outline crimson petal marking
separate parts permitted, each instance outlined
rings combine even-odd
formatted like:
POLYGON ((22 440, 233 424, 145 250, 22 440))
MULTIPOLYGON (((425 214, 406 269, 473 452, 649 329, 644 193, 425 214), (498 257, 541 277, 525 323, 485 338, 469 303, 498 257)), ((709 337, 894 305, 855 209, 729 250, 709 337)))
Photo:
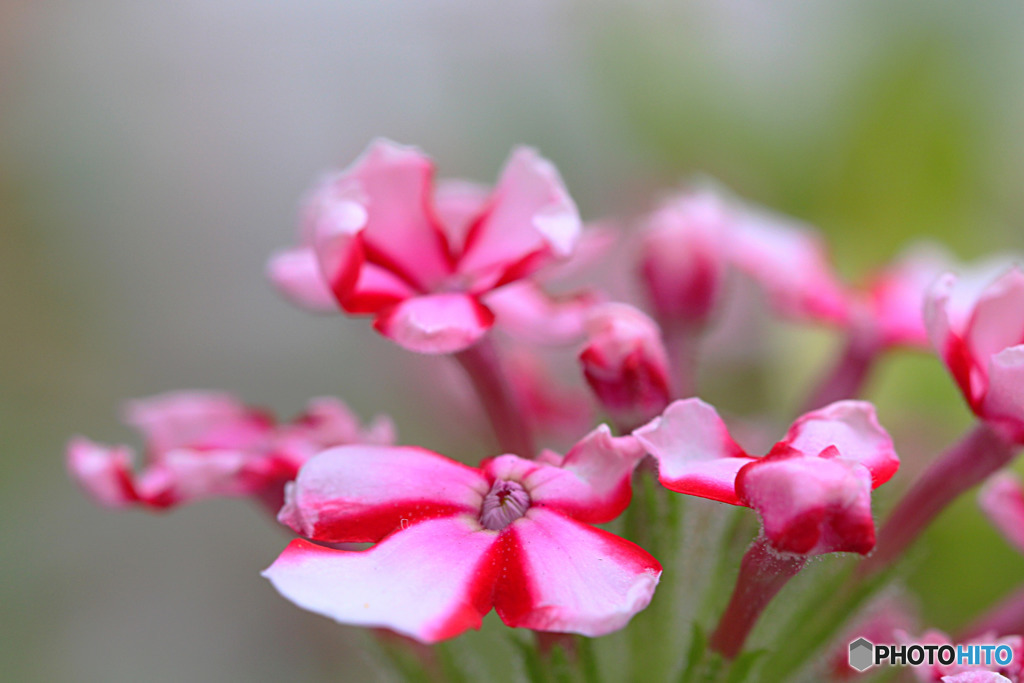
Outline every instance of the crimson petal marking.
POLYGON ((374 142, 344 174, 346 178, 357 184, 365 198, 366 221, 359 234, 371 251, 381 259, 382 264, 427 291, 451 273, 445 237, 432 212, 433 162, 417 148, 404 146, 382 139, 374 142))
POLYGON ((479 340, 494 324, 494 314, 472 296, 464 294, 444 293, 410 298, 381 313, 373 325, 377 330, 403 347, 416 352, 434 354, 458 352, 467 348, 479 340))
POLYGON ((305 536, 325 542, 350 542, 377 541, 391 533, 424 520, 469 512, 477 514, 490 485, 480 472, 443 456, 421 448, 360 445, 348 445, 329 449, 313 457, 301 469, 295 482, 286 490, 286 502, 279 515, 279 520, 305 536))
POLYGON ((670 490, 737 505, 741 503, 735 492, 735 478, 740 468, 754 460, 731 437, 726 426, 713 407, 697 398, 690 398, 672 403, 661 416, 632 433, 659 463, 659 481, 670 490))
POLYGON ((566 258, 572 253, 582 227, 577 210, 553 164, 529 148, 520 148, 513 152, 494 191, 491 202, 479 221, 470 228, 466 238, 465 250, 458 266, 459 272, 479 280, 473 291, 481 291, 529 274, 554 258, 566 258))
POLYGON ((503 621, 510 626, 546 631, 578 633, 592 638, 623 628, 634 615, 648 605, 661 575, 661 564, 639 546, 607 532, 570 519, 554 511, 534 507, 505 532, 505 576, 499 581, 495 596, 495 607, 503 621))
POLYGON ((780 443, 795 449, 808 456, 816 456, 830 446, 836 446, 841 458, 861 463, 871 472, 873 487, 877 487, 889 480, 900 466, 890 435, 879 424, 872 404, 862 401, 840 401, 806 414, 797 419, 780 443))
POLYGON ((484 615, 490 610, 494 584, 498 570, 488 551, 495 545, 498 534, 484 530, 470 517, 459 517, 427 521, 395 534, 369 550, 359 552, 329 549, 300 539, 292 541, 281 555, 263 574, 283 596, 302 608, 331 618, 341 623, 388 628, 428 644, 455 636, 470 628, 479 628, 484 615))

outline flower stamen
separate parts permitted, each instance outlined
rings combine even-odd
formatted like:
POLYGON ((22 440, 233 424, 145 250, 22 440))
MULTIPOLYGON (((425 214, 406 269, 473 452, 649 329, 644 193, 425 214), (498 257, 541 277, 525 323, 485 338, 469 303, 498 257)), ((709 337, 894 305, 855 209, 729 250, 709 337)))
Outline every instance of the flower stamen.
POLYGON ((495 481, 490 490, 484 499, 481 510, 480 523, 489 530, 502 530, 516 520, 524 516, 531 503, 530 496, 519 482, 500 480, 495 481))

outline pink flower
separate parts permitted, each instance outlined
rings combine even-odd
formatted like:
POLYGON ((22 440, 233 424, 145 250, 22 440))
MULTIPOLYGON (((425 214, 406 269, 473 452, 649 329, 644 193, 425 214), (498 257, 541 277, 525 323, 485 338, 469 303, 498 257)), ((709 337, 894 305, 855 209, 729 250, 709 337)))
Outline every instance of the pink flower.
POLYGON ((1024 443, 1024 273, 1016 266, 1007 268, 1004 261, 993 261, 977 267, 959 276, 947 272, 934 284, 927 296, 925 318, 931 341, 946 364, 974 413, 983 420, 1004 428, 1012 439, 1024 443))
POLYGON ((528 147, 514 150, 494 191, 488 195, 475 185, 460 183, 433 187, 433 163, 418 150, 383 140, 375 142, 351 168, 326 178, 310 197, 303 216, 300 247, 274 256, 269 267, 271 278, 292 299, 316 311, 330 307, 328 293, 346 313, 373 315, 375 329, 410 350, 427 353, 450 353, 472 346, 493 324, 495 315, 482 300, 489 292, 527 277, 541 267, 571 254, 582 224, 554 166, 528 147))
POLYGON ((675 195, 646 219, 641 252, 642 275, 647 293, 662 325, 673 321, 701 325, 716 312, 733 268, 754 280, 767 296, 769 305, 779 314, 792 319, 816 321, 845 328, 879 348, 904 345, 928 346, 921 312, 926 289, 951 262, 944 251, 931 244, 913 245, 891 264, 874 274, 860 290, 844 286, 836 273, 820 235, 807 225, 724 197, 715 191, 704 189, 675 195))
POLYGON ((729 261, 727 248, 733 217, 723 201, 716 193, 701 191, 671 197, 646 219, 641 246, 641 271, 646 290, 660 320, 681 320, 691 324, 701 324, 714 312, 719 300, 729 261))
POLYGON ((924 323, 923 311, 926 293, 939 276, 950 267, 951 260, 945 250, 931 243, 918 243, 908 248, 893 261, 873 275, 862 289, 854 293, 855 323, 862 326, 861 334, 870 338, 873 343, 882 348, 901 346, 929 348, 928 333, 924 323))
POLYGON ((350 446, 332 449, 313 458, 301 471, 278 518, 305 536, 320 542, 372 542, 377 544, 365 551, 336 550, 296 539, 264 574, 284 596, 302 607, 345 623, 388 628, 427 643, 453 637, 470 628, 479 628, 483 616, 493 608, 508 626, 598 636, 620 628, 649 603, 662 569, 656 560, 636 545, 589 525, 608 522, 622 512, 631 498, 630 475, 643 452, 631 437, 613 438, 603 426, 575 445, 564 458, 548 452, 540 462, 508 454, 485 460, 477 470, 421 448, 350 446))
POLYGON ((978 500, 982 510, 993 524, 1018 551, 1024 553, 1024 488, 1017 477, 1005 470, 990 477, 980 490, 978 500))
MULTIPOLYGON (((960 644, 967 646, 978 645, 1006 645, 1012 652, 1012 660, 1005 666, 1000 666, 993 660, 986 665, 980 654, 978 664, 961 664, 955 662, 946 666, 937 662, 930 666, 926 665, 913 668, 917 680, 924 683, 953 681, 957 683, 987 683, 991 681, 1008 681, 1012 683, 1019 683, 1024 675, 1024 639, 1017 635, 997 637, 995 633, 989 633, 960 644)), ((898 632, 898 640, 905 643, 919 643, 929 645, 955 645, 953 640, 945 633, 932 628, 916 638, 905 632, 898 632)))
POLYGON ((132 450, 126 446, 104 446, 78 436, 67 447, 67 464, 72 477, 99 503, 112 508, 139 505, 163 509, 192 500, 217 496, 255 496, 278 508, 285 483, 294 478, 298 468, 316 452, 335 445, 360 442, 392 443, 394 431, 389 421, 380 417, 365 431, 344 404, 333 398, 312 399, 306 412, 291 423, 276 428, 271 417, 258 410, 246 406, 230 395, 210 392, 176 392, 131 402, 126 406, 124 420, 141 432, 146 442, 147 463, 140 473, 134 471, 132 450))
POLYGON ((900 465, 889 435, 878 425, 873 406, 865 402, 841 401, 801 416, 765 457, 750 456, 736 443, 712 406, 695 398, 673 402, 662 415, 633 433, 659 463, 659 480, 671 490, 756 509, 762 518, 765 534, 776 550, 812 555, 833 552, 868 553, 874 545, 874 527, 870 505, 870 491, 890 479, 900 465))
POLYGON ((588 321, 588 338, 579 358, 586 380, 602 404, 621 425, 638 425, 662 411, 671 398, 668 359, 657 324, 639 310, 626 304, 610 303, 595 307, 588 321))
POLYGON ((941 678, 942 683, 1014 683, 1014 681, 998 673, 987 671, 973 671, 947 676, 941 678))

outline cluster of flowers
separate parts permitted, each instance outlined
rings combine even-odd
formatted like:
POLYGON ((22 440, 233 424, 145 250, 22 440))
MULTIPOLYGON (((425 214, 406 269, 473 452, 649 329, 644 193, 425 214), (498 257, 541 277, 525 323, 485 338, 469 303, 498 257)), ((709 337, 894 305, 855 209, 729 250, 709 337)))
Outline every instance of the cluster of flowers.
MULTIPOLYGON (((416 446, 400 446, 386 417, 364 428, 340 400, 316 398, 299 418, 283 424, 227 395, 197 392, 171 394, 129 404, 125 417, 147 440, 147 466, 136 473, 130 450, 75 438, 67 449, 71 475, 102 505, 164 508, 208 496, 253 496, 298 535, 264 574, 289 601, 344 623, 382 627, 430 644, 478 627, 492 608, 507 626, 598 637, 622 628, 650 602, 663 573, 659 561, 639 545, 593 525, 614 521, 630 504, 634 480, 652 460, 665 489, 756 510, 762 530, 742 560, 737 583, 708 646, 725 661, 734 660, 768 601, 815 555, 840 552, 867 555, 858 576, 870 577, 891 564, 948 502, 1008 464, 1024 438, 1024 273, 1006 259, 964 270, 935 247, 916 247, 856 288, 836 276, 819 235, 804 225, 745 205, 712 188, 691 189, 669 198, 645 219, 624 246, 607 226, 585 226, 555 167, 529 148, 514 151, 493 191, 464 181, 434 183, 432 161, 415 149, 378 140, 349 169, 325 177, 305 201, 298 246, 273 256, 267 270, 272 281, 293 302, 315 312, 371 316, 379 333, 414 353, 448 354, 465 369, 502 452, 471 466, 416 446), (772 312, 784 319, 826 324, 845 335, 845 350, 783 438, 764 455, 751 455, 735 441, 715 409, 695 396, 698 343, 718 319, 741 279, 756 284, 772 312), (871 403, 854 400, 877 359, 890 348, 935 348, 979 420, 972 432, 933 463, 897 505, 877 538, 870 494, 896 474, 900 460, 871 403), (629 293, 595 287, 553 294, 560 283, 626 262, 638 273, 645 300, 628 304, 629 293), (555 384, 539 350, 553 345, 575 349, 584 381, 571 389, 555 384), (539 436, 571 434, 575 443, 564 455, 535 444, 539 436), (594 427, 588 388, 610 422, 594 427)), ((1016 485, 1002 477, 985 487, 985 509, 1023 550, 1024 498, 1016 485)), ((983 626, 1003 637, 1024 631, 1024 592, 983 626)), ((954 672, 927 679, 949 681, 1018 680, 1018 673, 954 672)))

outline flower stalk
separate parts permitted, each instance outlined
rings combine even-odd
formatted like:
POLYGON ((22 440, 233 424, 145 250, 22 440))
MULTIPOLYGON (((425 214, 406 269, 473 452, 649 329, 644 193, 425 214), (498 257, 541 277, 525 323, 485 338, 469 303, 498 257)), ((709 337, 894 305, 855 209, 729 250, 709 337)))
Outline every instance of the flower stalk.
POLYGON ((763 611, 775 596, 806 564, 807 556, 776 552, 764 535, 758 537, 743 557, 737 582, 729 603, 709 641, 711 649, 727 659, 733 659, 740 653, 746 640, 763 611))
POLYGON ((859 397, 878 357, 878 346, 855 332, 849 336, 841 353, 829 373, 823 377, 805 402, 803 413, 815 410, 836 401, 859 397))
POLYGON ((492 343, 486 339, 453 355, 466 372, 489 419, 502 452, 531 457, 535 454, 532 433, 525 419, 525 413, 521 408, 492 343))

